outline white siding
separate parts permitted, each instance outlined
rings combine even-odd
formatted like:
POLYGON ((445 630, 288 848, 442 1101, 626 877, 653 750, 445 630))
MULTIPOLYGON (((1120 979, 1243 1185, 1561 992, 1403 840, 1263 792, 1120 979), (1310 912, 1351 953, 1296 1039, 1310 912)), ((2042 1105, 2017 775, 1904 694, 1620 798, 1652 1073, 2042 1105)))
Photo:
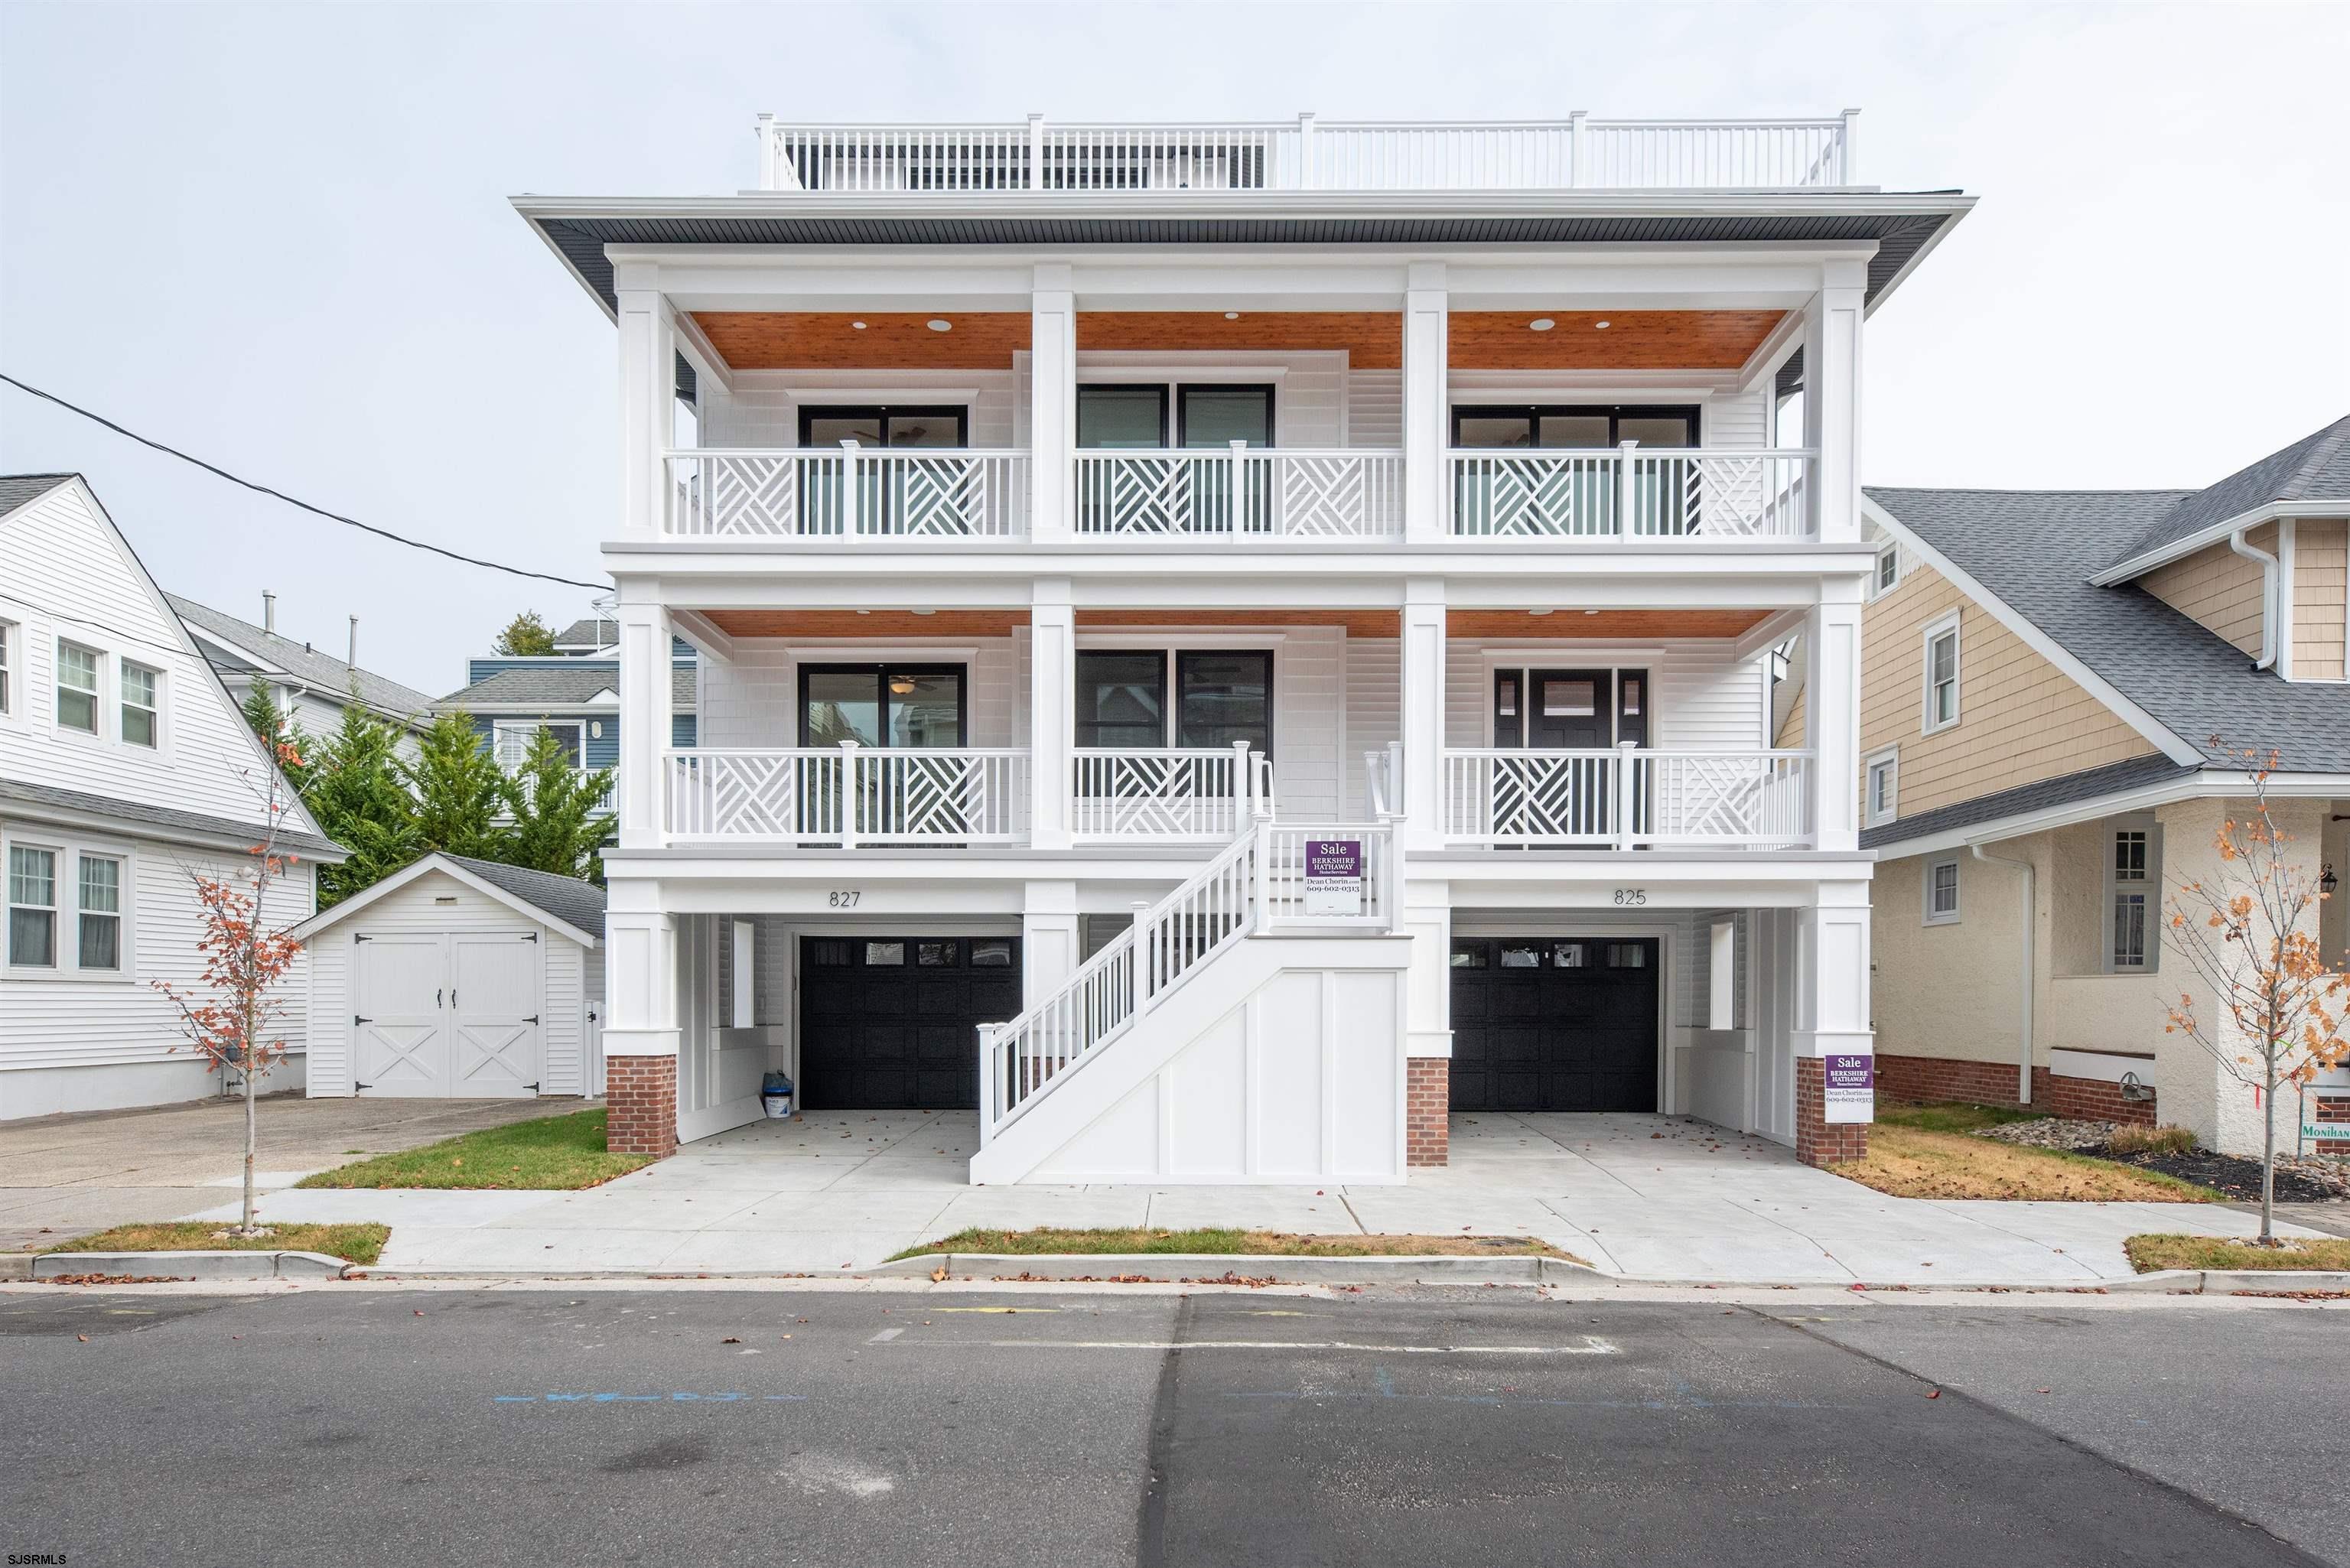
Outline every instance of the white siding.
POLYGON ((1276 656, 1276 697, 1274 740, 1275 788, 1280 815, 1286 820, 1334 820, 1339 809, 1338 750, 1343 722, 1343 663, 1346 652, 1343 628, 1334 627, 1290 628, 1276 656))
POLYGON ((1345 644, 1345 723, 1339 763, 1343 784, 1344 814, 1347 821, 1367 821, 1366 783, 1363 758, 1365 752, 1378 750, 1401 738, 1400 641, 1397 638, 1349 639, 1345 644))
POLYGON ((1715 398, 1701 405, 1700 443, 1707 448, 1748 448, 1768 446, 1769 410, 1768 389, 1763 389, 1747 394, 1715 398))
MULTIPOLYGON (((362 935, 542 930, 541 1082, 545 1096, 583 1093, 583 1013, 588 1002, 588 959, 577 940, 440 871, 431 871, 317 934, 310 945, 309 1012, 313 1044, 307 1088, 312 1096, 342 1096, 353 1094, 353 936, 362 935)), ((600 990, 600 952, 593 960, 600 990)))
POLYGON ((799 412, 803 404, 842 405, 901 403, 966 406, 970 410, 968 441, 972 448, 1004 449, 1015 441, 1015 379, 1012 371, 785 369, 737 371, 732 392, 712 377, 701 379, 701 442, 707 447, 794 448, 798 445, 799 412))
POLYGON ((1399 451, 1402 446, 1402 371, 1355 369, 1347 375, 1347 446, 1399 451))
MULTIPOLYGON (((0 770, 13 779, 256 825, 263 821, 255 787, 265 782, 267 763, 234 703, 104 516, 94 509, 78 482, 61 484, 0 524, 0 619, 15 621, 24 657, 9 718, 0 722, 0 770), (56 729, 54 671, 57 643, 61 638, 99 652, 99 735, 56 729), (120 663, 126 659, 161 672, 162 732, 154 748, 121 743, 119 734, 120 663)), ((297 804, 288 815, 289 825, 309 833, 316 827, 297 804)))

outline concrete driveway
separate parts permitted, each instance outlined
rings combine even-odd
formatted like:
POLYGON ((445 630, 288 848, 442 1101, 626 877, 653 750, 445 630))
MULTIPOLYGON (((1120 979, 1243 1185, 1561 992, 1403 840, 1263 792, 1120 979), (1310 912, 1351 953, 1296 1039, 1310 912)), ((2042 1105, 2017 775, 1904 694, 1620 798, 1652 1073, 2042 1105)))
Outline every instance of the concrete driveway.
POLYGON ((1796 1162, 1785 1147, 1686 1119, 1650 1116, 1455 1116, 1450 1168, 1416 1171, 1403 1187, 967 1186, 967 1162, 977 1140, 971 1114, 809 1113, 789 1123, 758 1123, 691 1145, 675 1157, 598 1188, 575 1193, 289 1191, 267 1199, 264 1215, 290 1221, 380 1220, 395 1226, 381 1266, 422 1272, 826 1273, 871 1267, 898 1251, 971 1227, 1242 1227, 1303 1232, 1524 1234, 1543 1238, 1608 1272, 1638 1280, 1754 1282, 2085 1285, 2131 1274, 2121 1242, 2146 1231, 2251 1235, 2257 1220, 2220 1205, 1925 1201, 1892 1198, 1796 1162))
MULTIPOLYGON (((174 1106, 0 1122, 0 1251, 27 1248, 121 1223, 176 1219, 216 1200, 211 1189, 238 1187, 242 1180, 243 1106, 240 1100, 213 1098, 174 1106)), ((400 1151, 480 1128, 571 1111, 597 1103, 567 1098, 472 1100, 276 1096, 263 1097, 257 1107, 258 1174, 265 1187, 286 1187, 306 1175, 369 1155, 400 1151)))

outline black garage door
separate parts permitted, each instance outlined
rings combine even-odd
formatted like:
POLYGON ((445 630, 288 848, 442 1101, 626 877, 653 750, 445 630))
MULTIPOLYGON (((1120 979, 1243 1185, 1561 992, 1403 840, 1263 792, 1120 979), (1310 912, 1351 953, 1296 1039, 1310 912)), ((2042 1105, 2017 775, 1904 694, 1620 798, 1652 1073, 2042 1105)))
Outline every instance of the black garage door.
POLYGON ((970 1109, 977 1106, 977 1024, 1008 1022, 1020 1012, 1022 986, 1018 940, 1008 938, 862 937, 801 940, 800 1026, 801 1100, 810 1109, 970 1109))
POLYGON ((1456 1111, 1649 1112, 1657 1109, 1659 943, 1655 940, 1545 939, 1456 940, 1452 946, 1451 1108, 1456 1111))

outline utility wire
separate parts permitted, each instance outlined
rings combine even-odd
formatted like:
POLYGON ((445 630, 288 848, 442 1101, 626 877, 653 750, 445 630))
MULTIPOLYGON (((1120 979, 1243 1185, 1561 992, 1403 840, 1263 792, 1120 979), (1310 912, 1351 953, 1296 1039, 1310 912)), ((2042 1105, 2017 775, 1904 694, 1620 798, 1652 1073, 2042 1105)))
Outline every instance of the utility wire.
POLYGON ((226 481, 278 500, 297 508, 402 545, 432 553, 461 563, 521 576, 604 593, 611 591, 609 583, 588 583, 461 554, 436 545, 416 540, 302 501, 268 486, 253 482, 166 444, 140 434, 60 397, 0 372, 0 381, 71 411, 124 437, 192 464, 226 481))

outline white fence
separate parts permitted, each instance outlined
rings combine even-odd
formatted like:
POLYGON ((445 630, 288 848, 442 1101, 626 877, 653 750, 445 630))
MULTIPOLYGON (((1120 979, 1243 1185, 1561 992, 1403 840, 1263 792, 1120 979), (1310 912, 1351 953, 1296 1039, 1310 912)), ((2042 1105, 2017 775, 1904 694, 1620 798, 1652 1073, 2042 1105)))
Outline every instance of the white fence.
POLYGON ((1029 514, 1029 454, 1024 451, 863 448, 852 441, 837 449, 755 449, 676 451, 666 453, 671 481, 668 533, 686 536, 910 538, 1016 537, 1026 533, 1029 514))
POLYGON ((996 749, 874 750, 846 743, 839 747, 778 750, 683 750, 668 753, 667 826, 671 835, 681 839, 754 839, 801 844, 964 844, 1017 842, 1027 837, 1032 796, 1029 755, 1025 751, 996 749))
POLYGON ((1191 190, 1372 191, 1824 187, 1852 184, 1855 110, 1832 118, 1749 120, 1594 119, 1578 110, 1561 120, 1489 122, 1322 121, 1309 113, 1291 121, 1171 124, 1048 123, 1040 115, 1024 123, 796 125, 759 119, 762 190, 851 192, 1191 190))
POLYGON ((1641 846, 1759 849, 1802 847, 1814 842, 1808 751, 1656 751, 1622 746, 1612 750, 1449 750, 1443 754, 1441 833, 1451 841, 1528 846, 1628 848, 1641 846))
POLYGON ((983 1025, 979 1033, 981 1136, 983 1145, 1093 1053, 1123 1033, 1132 1022, 1222 950, 1252 934, 1271 934, 1285 928, 1387 932, 1397 929, 1400 892, 1393 831, 1389 826, 1279 826, 1259 817, 1252 828, 1181 886, 1140 914, 1054 992, 1006 1024, 983 1025), (1309 846, 1336 840, 1360 843, 1362 873, 1359 909, 1343 915, 1310 911, 1306 906, 1305 871, 1309 846))
POLYGON ((1079 534, 1354 538, 1400 537, 1403 524, 1404 460, 1400 451, 1250 448, 1236 442, 1226 448, 1150 451, 1083 451, 1073 455, 1076 528, 1079 534))
POLYGON ((1071 831, 1077 839, 1175 843, 1230 840, 1258 815, 1272 810, 1263 770, 1255 765, 1245 742, 1228 748, 1137 750, 1079 748, 1071 754, 1071 831))
POLYGON ((1643 449, 1629 441, 1617 448, 1593 450, 1456 449, 1447 453, 1454 535, 1463 537, 1537 537, 1608 539, 1789 540, 1813 537, 1809 477, 1814 452, 1804 450, 1643 449))

